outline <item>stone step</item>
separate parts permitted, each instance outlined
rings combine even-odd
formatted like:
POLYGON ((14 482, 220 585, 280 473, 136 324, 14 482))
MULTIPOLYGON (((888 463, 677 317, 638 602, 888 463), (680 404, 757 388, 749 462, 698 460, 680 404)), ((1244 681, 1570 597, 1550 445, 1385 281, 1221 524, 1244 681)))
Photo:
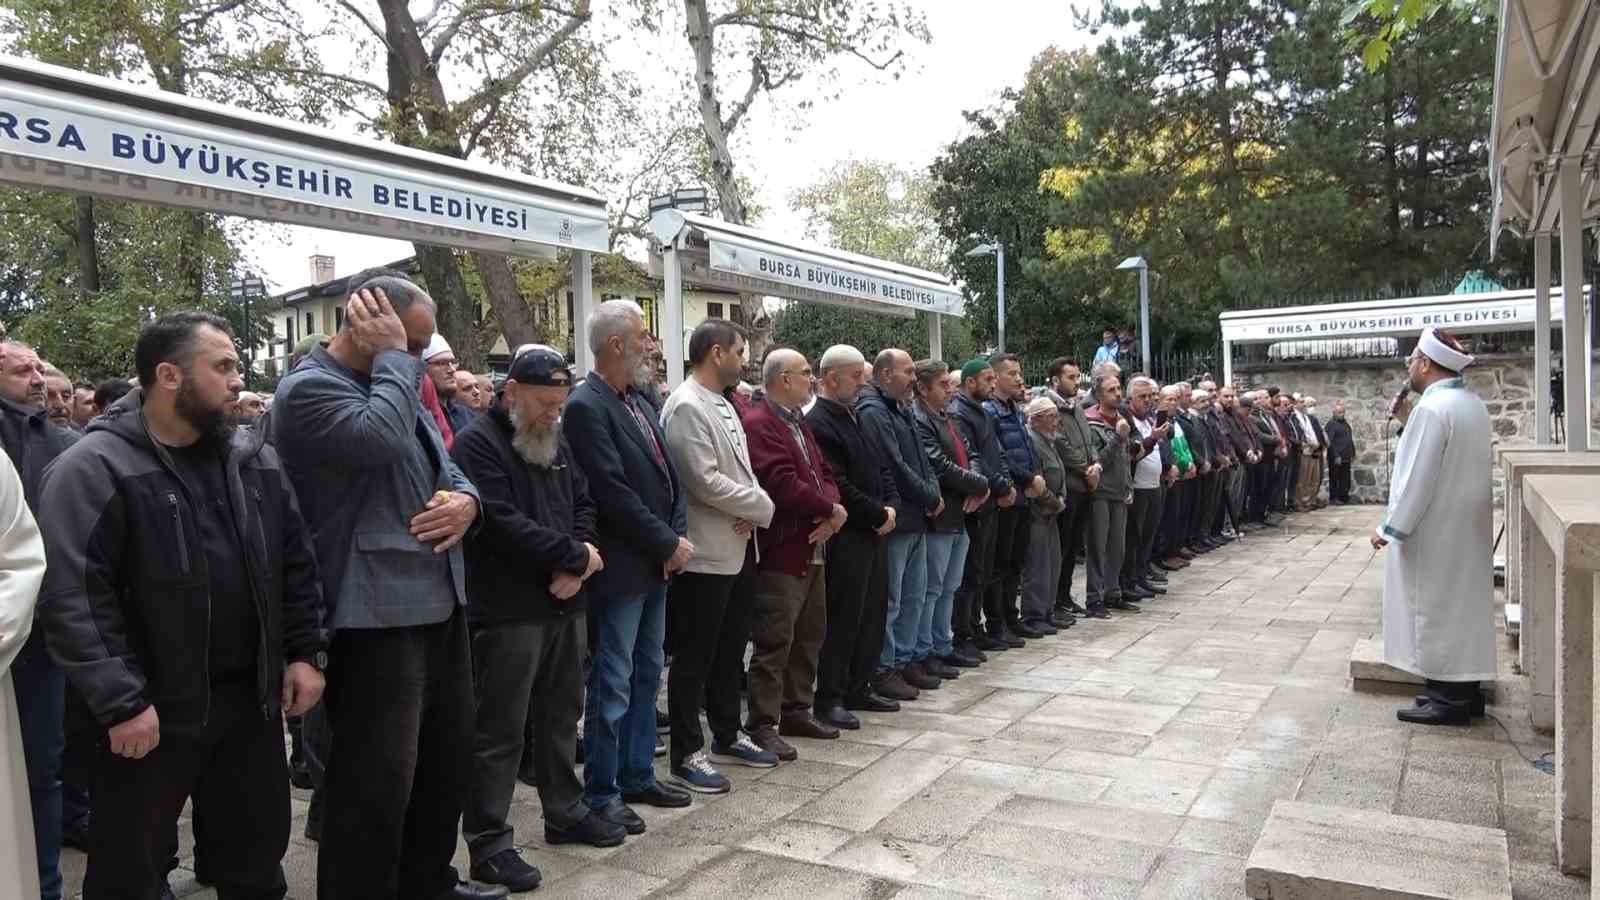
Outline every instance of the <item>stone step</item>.
POLYGON ((1359 639, 1352 648, 1350 659, 1349 671, 1356 691, 1379 693, 1415 693, 1424 682, 1423 678, 1394 667, 1384 661, 1382 637, 1359 639))
POLYGON ((1463 900, 1509 900, 1512 894, 1506 831, 1365 810, 1277 800, 1246 865, 1246 895, 1254 900, 1316 900, 1320 898, 1449 898, 1463 900))

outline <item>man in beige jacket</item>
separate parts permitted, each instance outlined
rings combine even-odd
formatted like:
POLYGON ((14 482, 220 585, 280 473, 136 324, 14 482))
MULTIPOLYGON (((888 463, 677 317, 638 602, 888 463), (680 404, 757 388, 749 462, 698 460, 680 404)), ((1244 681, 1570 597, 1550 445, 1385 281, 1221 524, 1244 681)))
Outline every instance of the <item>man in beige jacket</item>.
POLYGON ((737 386, 745 362, 746 340, 738 327, 726 320, 710 319, 700 324, 690 336, 689 357, 693 372, 667 399, 661 416, 666 448, 688 493, 687 514, 688 538, 695 548, 694 556, 669 587, 667 605, 667 642, 674 659, 667 678, 672 779, 688 790, 704 793, 727 793, 731 783, 714 768, 705 750, 698 714, 703 705, 713 734, 711 754, 720 762, 766 768, 777 766, 778 758, 739 734, 740 685, 745 645, 749 642, 752 587, 756 554, 753 530, 771 524, 775 505, 756 480, 738 410, 724 393, 737 386))

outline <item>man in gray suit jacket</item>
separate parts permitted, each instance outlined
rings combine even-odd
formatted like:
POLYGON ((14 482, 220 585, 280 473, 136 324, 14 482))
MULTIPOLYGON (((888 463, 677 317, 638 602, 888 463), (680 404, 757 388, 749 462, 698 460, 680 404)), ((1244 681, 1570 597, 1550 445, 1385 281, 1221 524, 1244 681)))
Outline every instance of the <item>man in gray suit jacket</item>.
POLYGON ((379 270, 354 277, 342 329, 326 348, 317 348, 280 384, 275 404, 274 441, 298 496, 316 550, 332 638, 325 704, 334 736, 323 784, 327 808, 318 857, 318 897, 405 896, 466 899, 507 896, 505 888, 482 888, 460 881, 452 863, 462 805, 470 778, 474 704, 465 614, 465 569, 460 543, 479 516, 479 495, 453 462, 421 400, 422 354, 435 330, 435 303, 421 288, 398 274, 379 270))
POLYGON ((710 756, 721 762, 763 768, 776 767, 779 759, 740 734, 740 684, 745 646, 750 638, 755 551, 753 529, 771 525, 775 504, 757 481, 749 459, 746 437, 737 410, 723 393, 738 384, 745 360, 746 340, 737 326, 725 320, 711 319, 699 324, 690 337, 689 358, 693 371, 665 402, 662 423, 668 454, 678 471, 687 493, 687 535, 696 553, 668 588, 666 632, 675 657, 668 676, 668 714, 671 721, 671 763, 673 779, 691 792, 724 793, 731 789, 727 778, 715 770, 705 750, 699 715, 703 705, 714 736, 710 756))

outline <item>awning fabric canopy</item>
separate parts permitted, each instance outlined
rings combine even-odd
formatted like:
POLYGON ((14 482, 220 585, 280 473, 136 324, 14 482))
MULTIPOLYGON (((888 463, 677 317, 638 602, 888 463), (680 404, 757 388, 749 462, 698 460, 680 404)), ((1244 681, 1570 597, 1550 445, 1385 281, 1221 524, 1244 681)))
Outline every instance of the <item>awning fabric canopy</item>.
POLYGON ((964 316, 964 301, 958 289, 944 276, 924 270, 807 243, 793 241, 698 214, 668 209, 656 212, 651 221, 651 231, 660 242, 681 247, 684 280, 687 284, 722 288, 859 309, 891 315, 909 316, 918 310, 953 316, 964 316))
MULTIPOLYGON (((1415 337, 1428 325, 1459 333, 1530 330, 1535 327, 1535 290, 1522 290, 1458 294, 1223 312, 1218 317, 1224 342, 1247 344, 1294 340, 1361 338, 1380 336, 1415 337)), ((1560 303, 1552 303, 1553 321, 1560 324, 1563 311, 1560 303)), ((1552 287, 1552 297, 1560 299, 1561 289, 1552 287)))
POLYGON ((588 189, 546 181, 489 166, 348 135, 14 57, 0 55, 0 181, 25 186, 92 194, 461 248, 519 255, 550 255, 552 247, 604 252, 609 249, 606 200, 588 189))
MULTIPOLYGON (((1562 157, 1583 157, 1595 143, 1597 118, 1600 114, 1600 89, 1596 89, 1596 60, 1600 53, 1600 15, 1589 0, 1501 0, 1491 131, 1490 175, 1493 198, 1491 248, 1505 229, 1520 234, 1552 231, 1560 210, 1557 163, 1562 157)), ((1593 196, 1593 160, 1583 166, 1584 226, 1595 223, 1600 209, 1593 196)))

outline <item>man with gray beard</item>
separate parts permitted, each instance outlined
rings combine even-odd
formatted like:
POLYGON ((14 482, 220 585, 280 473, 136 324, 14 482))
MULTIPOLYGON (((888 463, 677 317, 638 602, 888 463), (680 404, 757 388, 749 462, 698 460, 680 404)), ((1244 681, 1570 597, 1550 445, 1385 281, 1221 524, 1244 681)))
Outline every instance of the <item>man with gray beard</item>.
POLYGON ((536 345, 513 360, 504 389, 508 403, 492 407, 456 438, 451 455, 480 492, 484 527, 466 546, 468 614, 478 700, 471 784, 463 812, 463 829, 476 879, 522 892, 537 886, 541 874, 519 856, 509 815, 529 717, 533 718, 533 757, 547 842, 615 846, 623 841, 625 829, 600 817, 583 803, 581 782, 574 773, 577 722, 582 712, 582 661, 586 648, 585 581, 604 566, 594 537, 596 512, 582 470, 573 464, 559 428, 561 411, 571 387, 572 375, 562 355, 550 348, 536 345))

